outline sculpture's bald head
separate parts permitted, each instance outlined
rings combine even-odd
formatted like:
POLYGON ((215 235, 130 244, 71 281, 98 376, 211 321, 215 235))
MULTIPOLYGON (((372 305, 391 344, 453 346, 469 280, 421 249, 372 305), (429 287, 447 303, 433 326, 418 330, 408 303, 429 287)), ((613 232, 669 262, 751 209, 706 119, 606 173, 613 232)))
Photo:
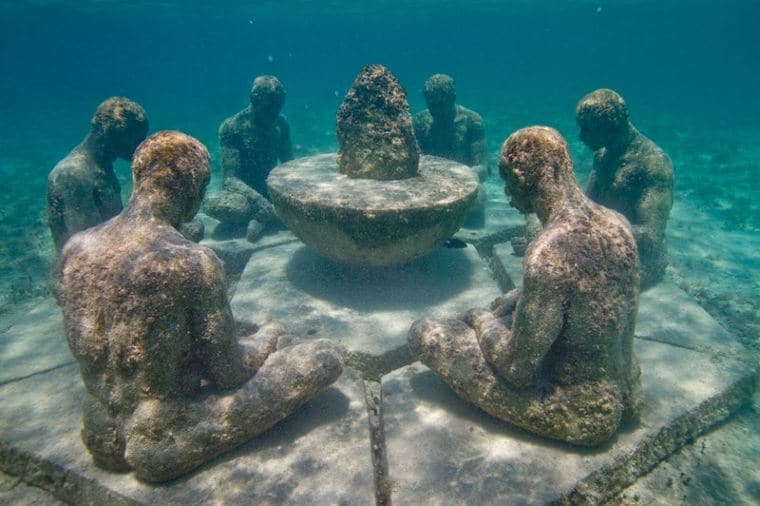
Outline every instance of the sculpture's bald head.
POLYGON ((175 131, 161 131, 149 137, 136 150, 132 166, 134 186, 133 199, 146 199, 151 202, 152 208, 167 217, 176 225, 191 220, 197 211, 210 178, 209 161, 209 153, 203 144, 191 136, 175 131))
POLYGON ((434 117, 449 116, 453 113, 456 97, 453 79, 449 76, 444 74, 434 74, 428 78, 424 84, 423 92, 429 111, 434 117))
POLYGON ((99 105, 91 121, 91 135, 101 144, 101 148, 109 158, 121 158, 129 160, 140 142, 144 139, 148 131, 148 121, 144 109, 138 104, 124 97, 111 97, 99 105))
POLYGON ((609 89, 598 89, 583 97, 579 102, 576 108, 576 120, 580 128, 580 138, 586 145, 595 150, 615 144, 626 135, 630 128, 628 108, 622 97, 614 91, 609 89))
POLYGON ((252 85, 250 93, 250 98, 254 114, 258 118, 263 120, 274 121, 278 116, 285 102, 285 91, 283 86, 277 77, 270 75, 264 75, 256 78, 252 85))
POLYGON ((540 212, 539 205, 566 189, 575 189, 577 186, 567 145, 563 137, 554 129, 541 126, 534 126, 515 131, 504 143, 501 150, 499 162, 500 175, 506 181, 505 191, 511 198, 510 204, 523 213, 540 212))

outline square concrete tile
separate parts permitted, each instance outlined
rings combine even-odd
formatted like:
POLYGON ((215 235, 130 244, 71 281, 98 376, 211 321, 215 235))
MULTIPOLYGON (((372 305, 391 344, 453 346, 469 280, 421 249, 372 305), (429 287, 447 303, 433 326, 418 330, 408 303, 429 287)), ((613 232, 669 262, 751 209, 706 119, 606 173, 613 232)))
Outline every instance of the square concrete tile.
POLYGON ((74 504, 370 504, 374 496, 373 475, 363 383, 356 370, 347 369, 334 385, 263 435, 184 477, 164 485, 154 486, 137 482, 131 473, 121 474, 110 473, 96 468, 80 439, 82 386, 77 365, 72 365, 0 387, 0 463, 6 471, 22 475, 24 480, 50 489, 74 504))
POLYGON ((741 359, 746 359, 746 352, 737 339, 714 319, 685 292, 670 281, 665 281, 641 294, 636 327, 636 337, 650 339, 696 350, 700 350, 729 355, 741 359))
POLYGON ((52 298, 28 300, 10 314, 5 315, 0 322, 0 384, 8 382, 63 365, 73 363, 74 360, 69 351, 63 328, 62 314, 59 307, 52 298))
POLYGON ((754 373, 742 363, 656 342, 637 340, 636 350, 643 372, 643 392, 648 405, 638 425, 626 428, 610 444, 595 450, 581 449, 539 438, 491 417, 457 397, 446 384, 418 362, 383 377, 384 420, 393 504, 534 504, 583 502, 599 503, 624 487, 693 437, 727 416, 748 396, 754 373))
POLYGON ((279 241, 270 240, 273 245, 261 247, 254 252, 238 284, 232 302, 232 309, 236 319, 252 323, 270 319, 278 320, 290 325, 301 337, 323 337, 335 340, 352 352, 372 356, 381 356, 405 347, 407 331, 412 322, 423 314, 448 315, 486 304, 500 294, 498 286, 472 246, 460 249, 440 248, 428 255, 405 265, 369 268, 339 264, 317 254, 298 241, 286 242, 282 233, 279 241))

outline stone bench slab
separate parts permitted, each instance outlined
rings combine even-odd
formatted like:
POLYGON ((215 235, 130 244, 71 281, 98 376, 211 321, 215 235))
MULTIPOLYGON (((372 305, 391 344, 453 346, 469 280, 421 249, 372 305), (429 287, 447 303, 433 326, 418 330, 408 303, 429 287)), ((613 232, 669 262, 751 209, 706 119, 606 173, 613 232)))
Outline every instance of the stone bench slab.
POLYGON ((30 300, 23 304, 12 313, 4 316, 0 321, 0 385, 24 377, 64 365, 73 363, 64 334, 61 310, 52 298, 30 300))
POLYGON ((0 387, 0 466, 9 473, 54 492, 57 496, 74 504, 369 504, 374 496, 373 474, 362 380, 356 371, 348 368, 334 385, 263 435, 224 455, 197 471, 164 485, 154 486, 138 482, 131 473, 111 473, 96 468, 80 439, 82 386, 77 365, 73 364, 0 387))
POLYGON ((579 501, 597 503, 607 499, 691 439, 726 417, 748 397, 754 378, 754 372, 743 363, 657 342, 637 340, 635 346, 642 370, 642 386, 647 406, 638 425, 623 429, 612 443, 596 450, 581 449, 537 437, 493 418, 457 397, 446 384, 419 362, 386 375, 383 379, 384 422, 393 504, 538 504, 579 501))

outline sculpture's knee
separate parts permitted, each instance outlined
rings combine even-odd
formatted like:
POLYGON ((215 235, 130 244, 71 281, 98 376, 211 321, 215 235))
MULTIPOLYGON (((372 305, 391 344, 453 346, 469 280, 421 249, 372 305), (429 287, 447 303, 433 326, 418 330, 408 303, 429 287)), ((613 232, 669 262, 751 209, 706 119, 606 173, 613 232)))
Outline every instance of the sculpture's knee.
POLYGON ((93 457, 95 464, 99 467, 112 471, 126 471, 131 468, 124 457, 125 445, 123 430, 119 421, 109 415, 106 409, 95 398, 88 396, 84 403, 83 410, 83 428, 81 434, 82 440, 93 457))
POLYGON ((408 334, 408 345, 412 356, 428 365, 448 347, 447 343, 451 338, 452 333, 451 328, 456 322, 466 327, 464 323, 458 320, 436 320, 426 318, 415 321, 412 325, 408 334))
POLYGON ((593 447, 604 443, 611 439, 617 432, 621 422, 623 413, 623 405, 620 394, 613 388, 595 383, 581 385, 577 385, 555 392, 553 401, 546 404, 549 424, 549 436, 558 439, 580 446, 593 447))
MULTIPOLYGON (((181 436, 183 423, 190 425, 195 425, 193 410, 185 414, 185 410, 172 404, 153 399, 141 402, 133 413, 125 429, 125 459, 134 470, 136 477, 141 481, 157 483, 170 480, 183 474, 196 465, 195 460, 186 458, 182 451, 187 441, 181 436), (187 464, 192 461, 192 466, 187 464)), ((199 444, 196 448, 184 448, 184 450, 198 453, 205 449, 199 444)))

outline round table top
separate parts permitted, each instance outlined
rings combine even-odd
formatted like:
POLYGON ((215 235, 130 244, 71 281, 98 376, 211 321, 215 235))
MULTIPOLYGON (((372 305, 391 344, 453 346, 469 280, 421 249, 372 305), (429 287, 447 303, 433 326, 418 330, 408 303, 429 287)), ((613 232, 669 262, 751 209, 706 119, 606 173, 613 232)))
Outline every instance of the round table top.
POLYGON ((419 174, 414 177, 397 180, 382 180, 355 178, 339 173, 335 153, 300 158, 280 165, 272 170, 267 180, 270 195, 276 193, 280 198, 299 202, 300 206, 337 208, 379 212, 432 207, 447 207, 453 203, 468 197, 477 190, 479 183, 476 173, 468 166, 447 159, 424 155, 420 157, 419 174))

